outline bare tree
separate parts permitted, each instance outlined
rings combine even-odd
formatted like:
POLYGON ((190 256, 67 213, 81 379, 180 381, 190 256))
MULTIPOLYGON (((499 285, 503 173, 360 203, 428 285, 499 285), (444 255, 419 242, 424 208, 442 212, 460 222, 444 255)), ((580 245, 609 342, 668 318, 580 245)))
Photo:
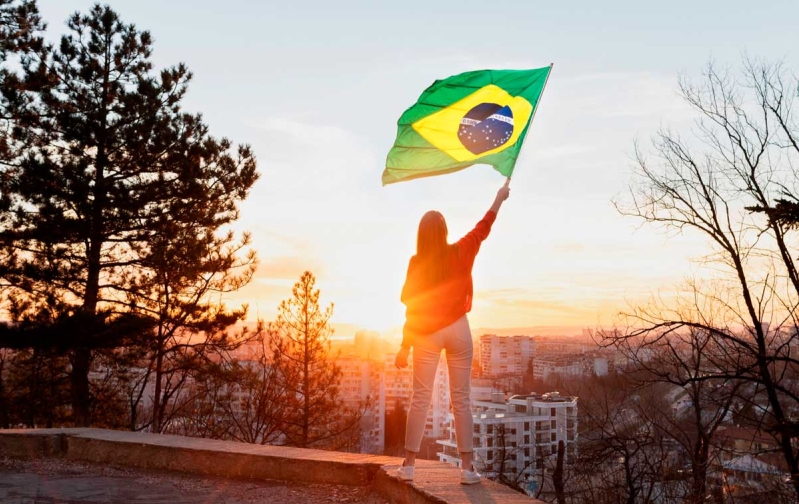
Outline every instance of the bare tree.
POLYGON ((1 350, 4 400, 6 411, 0 414, 9 425, 23 425, 29 427, 52 427, 63 425, 69 416, 68 359, 57 351, 34 348, 15 350, 1 350))
POLYGON ((165 423, 166 432, 180 435, 216 439, 231 439, 232 426, 229 418, 219 405, 235 402, 235 389, 231 386, 235 375, 229 372, 228 363, 223 362, 218 364, 214 363, 209 363, 204 367, 197 368, 190 382, 185 382, 184 392, 172 405, 169 421, 165 423))
POLYGON ((264 338, 260 337, 254 347, 256 353, 248 360, 241 362, 234 361, 229 372, 228 386, 234 388, 236 400, 219 402, 218 407, 231 424, 230 437, 238 441, 256 444, 275 444, 281 441, 285 420, 289 413, 287 391, 283 386, 279 378, 277 369, 271 360, 271 355, 264 338))
POLYGON ((706 274, 691 280, 676 299, 632 308, 621 316, 620 325, 630 329, 608 334, 608 343, 669 350, 664 338, 703 338, 709 351, 702 351, 701 373, 683 379, 688 388, 707 382, 711 384, 744 382, 754 385, 768 404, 764 427, 776 437, 792 477, 792 483, 799 497, 799 460, 796 447, 799 391, 790 376, 798 368, 797 356, 789 350, 797 343, 797 303, 799 299, 799 278, 791 253, 788 224, 774 217, 776 198, 795 193, 797 175, 794 166, 799 154, 799 129, 791 111, 797 91, 797 80, 787 77, 782 66, 747 60, 740 78, 709 64, 701 84, 680 81, 681 96, 699 116, 689 138, 664 128, 654 136, 651 154, 636 145, 636 179, 631 188, 629 201, 617 202, 619 211, 678 235, 698 234, 708 241, 710 250, 701 263, 706 274), (756 209, 765 214, 753 213, 747 209, 756 209))
POLYGON ((719 371, 711 361, 717 362, 724 351, 716 346, 716 341, 707 332, 692 328, 682 331, 662 331, 660 338, 651 338, 646 345, 639 345, 637 340, 632 338, 617 338, 615 333, 604 334, 604 340, 617 344, 619 349, 640 372, 629 375, 638 387, 654 387, 680 406, 672 407, 667 403, 659 413, 649 415, 649 419, 662 435, 675 442, 679 453, 685 457, 690 468, 690 484, 680 497, 683 502, 704 502, 708 494, 708 472, 713 460, 712 444, 715 433, 729 417, 733 403, 740 398, 739 392, 743 381, 724 378, 696 379, 715 376, 719 371), (666 384, 668 388, 658 387, 657 384, 666 384))
POLYGON ((658 394, 650 390, 635 389, 633 382, 621 378, 586 380, 579 389, 580 399, 579 411, 581 430, 578 457, 568 469, 568 486, 567 497, 573 502, 585 502, 608 503, 625 502, 629 504, 657 502, 664 497, 663 475, 668 466, 669 443, 651 419, 661 411, 663 406, 658 394))

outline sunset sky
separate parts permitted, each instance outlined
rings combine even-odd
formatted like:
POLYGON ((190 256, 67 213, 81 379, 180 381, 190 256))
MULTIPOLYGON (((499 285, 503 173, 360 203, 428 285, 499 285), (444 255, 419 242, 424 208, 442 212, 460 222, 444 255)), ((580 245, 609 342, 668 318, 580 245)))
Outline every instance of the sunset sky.
MULTIPOLYGON (((241 209, 240 229, 250 230, 261 261, 256 279, 228 302, 250 304, 252 317, 270 318, 305 268, 315 273, 325 302, 335 302, 334 322, 389 332, 402 324, 404 310, 398 299, 420 216, 431 208, 445 214, 454 241, 480 220, 504 179, 490 167, 476 166, 458 173, 381 187, 384 159, 395 138, 397 118, 433 80, 476 68, 533 68, 556 64, 514 174, 511 194, 479 255, 474 269, 475 303, 470 317, 473 327, 565 326, 584 327, 607 323, 627 303, 646 298, 652 292, 667 292, 693 269, 690 260, 707 250, 698 236, 667 236, 617 213, 610 201, 624 194, 631 177, 633 140, 645 142, 660 124, 687 130, 693 117, 675 94, 678 76, 698 77, 709 59, 739 67, 743 52, 769 59, 784 58, 788 67, 797 62, 799 3, 736 1, 607 2, 467 1, 302 1, 114 0, 110 4, 124 19, 154 34, 156 67, 185 62, 195 74, 184 108, 202 113, 214 134, 254 146, 262 177, 241 209)), ((90 1, 39 0, 53 40, 69 13, 90 8, 90 1)))

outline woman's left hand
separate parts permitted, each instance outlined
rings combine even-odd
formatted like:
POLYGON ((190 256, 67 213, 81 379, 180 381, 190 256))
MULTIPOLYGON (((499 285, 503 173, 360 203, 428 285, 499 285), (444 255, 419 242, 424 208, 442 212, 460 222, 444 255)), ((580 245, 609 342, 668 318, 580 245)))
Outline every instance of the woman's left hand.
POLYGON ((395 360, 395 365, 398 369, 402 369, 408 367, 408 362, 409 348, 402 347, 396 355, 395 360))

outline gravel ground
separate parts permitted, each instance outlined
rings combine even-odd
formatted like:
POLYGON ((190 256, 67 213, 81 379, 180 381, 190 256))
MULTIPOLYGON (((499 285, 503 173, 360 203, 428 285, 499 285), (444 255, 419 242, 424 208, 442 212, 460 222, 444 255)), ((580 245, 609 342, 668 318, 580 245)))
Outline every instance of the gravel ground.
POLYGON ((389 502, 372 493, 370 488, 335 485, 304 484, 275 481, 236 480, 219 478, 186 476, 178 474, 110 467, 57 459, 45 459, 22 461, 0 458, 0 502, 10 504, 182 504, 200 503, 205 504, 285 503, 292 504, 348 503, 371 504, 385 504, 389 502))

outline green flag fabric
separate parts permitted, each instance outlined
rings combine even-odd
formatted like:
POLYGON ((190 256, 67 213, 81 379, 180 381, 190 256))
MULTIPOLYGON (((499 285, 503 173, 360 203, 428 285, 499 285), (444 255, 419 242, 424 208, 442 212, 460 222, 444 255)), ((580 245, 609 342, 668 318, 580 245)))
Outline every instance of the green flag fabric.
POLYGON ((511 176, 522 145, 552 66, 530 70, 485 70, 468 72, 436 81, 424 91, 416 103, 404 112, 398 122, 397 138, 387 157, 385 169, 382 176, 383 185, 402 181, 454 172, 476 164, 488 164, 507 177, 511 176))

